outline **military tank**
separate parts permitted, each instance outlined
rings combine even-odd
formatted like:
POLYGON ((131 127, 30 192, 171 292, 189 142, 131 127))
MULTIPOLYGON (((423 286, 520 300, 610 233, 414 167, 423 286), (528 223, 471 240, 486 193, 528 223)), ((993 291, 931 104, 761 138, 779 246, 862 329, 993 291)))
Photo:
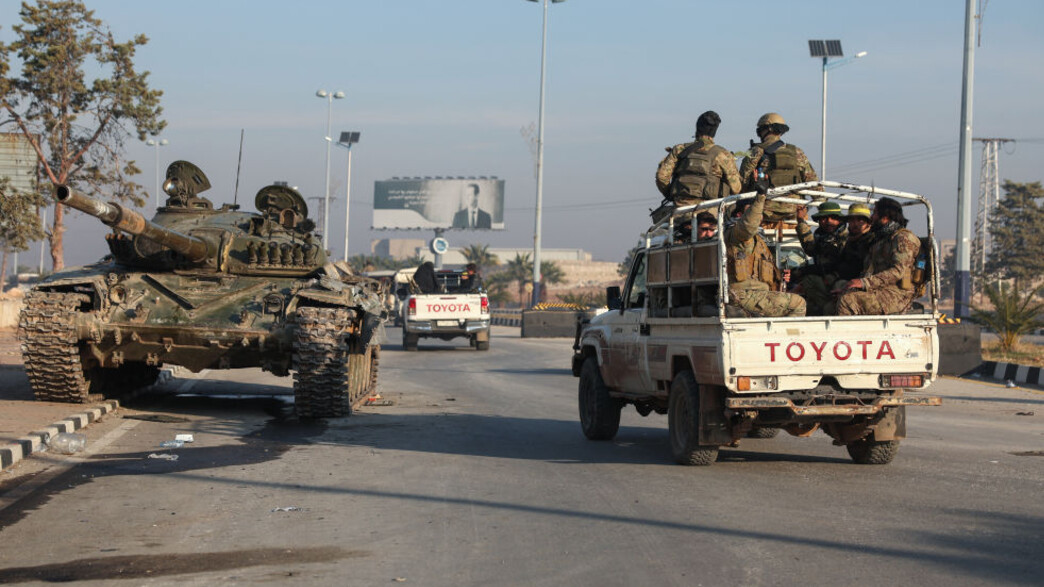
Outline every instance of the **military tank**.
POLYGON ((151 220, 121 205, 94 200, 63 185, 55 186, 55 201, 95 217, 114 229, 106 238, 111 253, 97 263, 52 274, 27 295, 18 321, 25 369, 37 400, 81 403, 98 396, 124 395, 155 382, 163 365, 178 365, 193 371, 259 367, 280 377, 292 374, 296 413, 303 418, 343 417, 375 390, 384 317, 380 282, 352 275, 345 263, 330 263, 301 194, 286 186, 271 185, 259 190, 254 201, 259 213, 240 211, 238 206, 226 204, 217 209, 201 193, 210 188, 210 181, 196 165, 178 160, 168 167, 163 188, 169 198, 151 220))

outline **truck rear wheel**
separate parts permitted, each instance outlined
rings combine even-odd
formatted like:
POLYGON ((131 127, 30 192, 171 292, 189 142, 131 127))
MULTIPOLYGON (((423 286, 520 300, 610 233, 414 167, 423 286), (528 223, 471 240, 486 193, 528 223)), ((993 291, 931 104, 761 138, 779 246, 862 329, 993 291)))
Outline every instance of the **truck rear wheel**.
POLYGON ((700 400, 700 392, 699 387, 691 371, 683 371, 676 376, 671 386, 668 414, 669 432, 673 457, 677 463, 689 466, 708 466, 717 460, 719 446, 701 446, 699 442, 700 400))
POLYGON ((778 428, 753 428, 746 436, 750 438, 769 439, 778 436, 780 429, 778 428))
POLYGON ((610 396, 602 378, 596 358, 588 357, 582 366, 579 384, 578 399, 580 420, 584 435, 590 440, 610 440, 615 437, 618 431, 623 402, 610 396))
POLYGON ((871 465, 881 465, 890 463, 894 458, 897 453, 900 442, 899 440, 882 441, 873 441, 872 436, 851 443, 845 446, 848 452, 853 461, 858 464, 871 465))
POLYGON ((403 349, 406 351, 417 351, 419 339, 419 335, 414 333, 410 333, 403 330, 403 349))

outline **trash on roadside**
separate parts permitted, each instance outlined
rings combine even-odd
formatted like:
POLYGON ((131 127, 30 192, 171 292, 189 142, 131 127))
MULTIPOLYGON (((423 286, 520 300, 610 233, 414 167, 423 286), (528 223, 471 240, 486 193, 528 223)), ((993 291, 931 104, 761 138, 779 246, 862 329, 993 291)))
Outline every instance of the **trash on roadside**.
POLYGON ((173 449, 182 448, 184 444, 184 441, 178 440, 167 440, 169 441, 164 441, 159 444, 159 448, 164 448, 173 449))
POLYGON ((364 404, 370 406, 391 406, 395 405, 395 401, 393 400, 383 398, 380 394, 375 394, 365 399, 364 404))
POLYGON ((172 461, 177 461, 179 457, 178 455, 166 453, 162 454, 152 453, 146 458, 150 459, 154 459, 172 461))
POLYGON ((60 453, 69 455, 81 452, 85 449, 87 439, 85 435, 76 433, 60 433, 49 438, 46 442, 49 448, 60 453))
POLYGON ((1014 388, 1016 387, 1016 383, 1012 380, 1007 380, 1005 386, 1008 388, 1014 388))
POLYGON ((278 507, 271 510, 272 513, 281 512, 293 512, 302 511, 302 508, 295 506, 288 506, 286 507, 278 507))
POLYGON ((1016 412, 1015 415, 1018 416, 1033 416, 1035 415, 1033 411, 1024 411, 1022 412, 1016 412))
POLYGON ((192 434, 176 434, 174 441, 180 441, 186 443, 194 443, 194 438, 192 434))

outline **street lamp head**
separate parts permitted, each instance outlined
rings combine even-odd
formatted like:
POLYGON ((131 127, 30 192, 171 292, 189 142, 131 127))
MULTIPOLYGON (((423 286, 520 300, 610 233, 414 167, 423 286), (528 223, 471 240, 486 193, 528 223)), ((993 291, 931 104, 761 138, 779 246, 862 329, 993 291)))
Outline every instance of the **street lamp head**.
POLYGON ((853 57, 857 58, 861 58, 867 55, 869 53, 866 51, 860 51, 853 57))
POLYGON ((321 90, 317 90, 315 95, 318 97, 322 98, 326 98, 328 96, 328 92, 324 90, 320 89, 321 90))
POLYGON ((146 145, 151 146, 153 146, 157 144, 157 142, 153 139, 149 139, 146 141, 146 145))
POLYGON ((345 93, 341 91, 338 91, 333 94, 334 99, 341 99, 345 98, 345 93))

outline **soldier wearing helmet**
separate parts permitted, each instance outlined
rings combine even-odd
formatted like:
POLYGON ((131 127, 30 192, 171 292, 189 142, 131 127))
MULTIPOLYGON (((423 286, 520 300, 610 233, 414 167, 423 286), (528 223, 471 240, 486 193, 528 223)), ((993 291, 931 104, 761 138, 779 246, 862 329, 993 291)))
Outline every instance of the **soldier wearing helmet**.
POLYGON ((843 288, 836 288, 841 295, 837 303, 837 314, 842 315, 900 314, 909 308, 915 296, 916 288, 912 279, 913 268, 921 246, 920 239, 911 231, 906 228, 907 222, 900 204, 889 198, 881 198, 875 204, 870 220, 870 233, 873 237, 861 276, 844 283, 843 288))
POLYGON ((837 278, 837 270, 848 236, 844 213, 837 202, 824 202, 818 206, 817 212, 811 217, 819 223, 818 228, 813 232, 807 223, 808 211, 806 206, 799 206, 796 211, 798 222, 796 229, 799 239, 806 254, 814 258, 814 263, 803 268, 802 276, 794 291, 800 292, 806 297, 809 315, 822 315, 831 299, 830 290, 837 278))
MULTIPOLYGON (((773 187, 819 180, 805 153, 796 146, 784 143, 780 137, 790 130, 782 116, 776 113, 767 113, 757 121, 756 131, 761 143, 751 142, 751 152, 742 162, 739 169, 744 191, 753 191, 757 182, 766 180, 773 187)), ((777 202, 769 202, 765 211, 766 220, 774 221, 786 218, 793 218, 796 210, 794 205, 777 202)))
POLYGON ((714 137, 722 119, 715 111, 707 111, 700 115, 696 124, 695 141, 676 145, 666 149, 668 154, 659 164, 656 175, 656 185, 665 198, 674 202, 675 206, 691 205, 703 200, 715 199, 738 193, 742 186, 734 157, 730 151, 714 143, 714 137))

